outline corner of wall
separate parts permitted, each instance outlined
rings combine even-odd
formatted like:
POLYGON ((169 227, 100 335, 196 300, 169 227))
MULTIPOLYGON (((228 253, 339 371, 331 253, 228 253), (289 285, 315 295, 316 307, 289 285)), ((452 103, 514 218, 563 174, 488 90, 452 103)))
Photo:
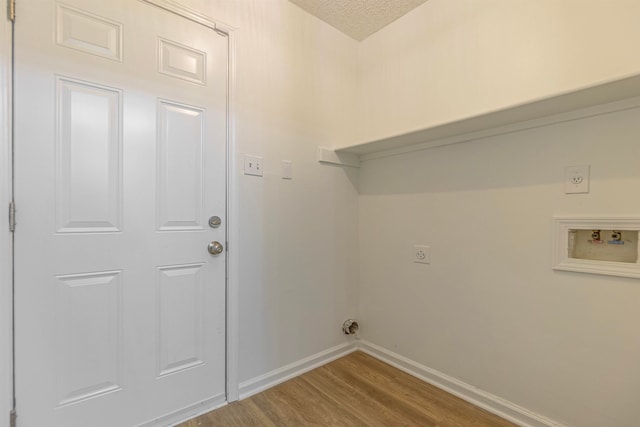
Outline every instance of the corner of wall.
POLYGON ((504 419, 525 427, 562 427, 561 424, 548 418, 471 385, 414 361, 410 359, 367 341, 362 341, 358 344, 360 350, 423 381, 490 412, 504 419))

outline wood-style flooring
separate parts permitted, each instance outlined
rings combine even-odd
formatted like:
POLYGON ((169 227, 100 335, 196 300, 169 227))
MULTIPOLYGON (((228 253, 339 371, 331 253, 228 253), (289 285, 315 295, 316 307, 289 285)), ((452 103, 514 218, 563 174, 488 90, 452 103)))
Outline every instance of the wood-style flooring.
POLYGON ((500 418, 361 352, 355 352, 335 361, 244 400, 236 402, 181 424, 179 427, 248 426, 405 426, 442 427, 506 427, 515 425, 500 418))

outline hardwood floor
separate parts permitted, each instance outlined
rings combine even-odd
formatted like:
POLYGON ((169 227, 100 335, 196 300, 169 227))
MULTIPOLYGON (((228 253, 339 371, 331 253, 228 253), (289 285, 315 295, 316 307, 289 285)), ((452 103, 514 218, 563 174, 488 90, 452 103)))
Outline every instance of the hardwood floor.
POLYGON ((506 427, 515 425, 411 376, 361 352, 356 352, 244 400, 234 403, 181 424, 179 427, 247 426, 412 426, 437 427, 506 427))

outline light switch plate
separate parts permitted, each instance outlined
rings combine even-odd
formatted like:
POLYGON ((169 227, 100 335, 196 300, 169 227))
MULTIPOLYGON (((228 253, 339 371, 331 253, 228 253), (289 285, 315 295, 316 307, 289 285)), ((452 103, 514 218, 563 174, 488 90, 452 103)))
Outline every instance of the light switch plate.
POLYGON ((244 174, 247 175, 263 177, 263 161, 262 157, 246 155, 244 157, 244 174))
POLYGON ((292 162, 288 160, 282 160, 282 178, 285 179, 291 180, 292 178, 292 162))

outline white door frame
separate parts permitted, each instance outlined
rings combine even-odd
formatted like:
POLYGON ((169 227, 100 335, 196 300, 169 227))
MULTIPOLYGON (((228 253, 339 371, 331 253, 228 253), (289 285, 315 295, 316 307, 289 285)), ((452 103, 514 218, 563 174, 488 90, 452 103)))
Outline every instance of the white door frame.
MULTIPOLYGON (((7 216, 9 203, 13 198, 12 145, 12 26, 5 13, 0 30, 0 427, 9 427, 9 413, 13 408, 13 245, 13 237, 8 226, 7 216)), ((234 107, 236 78, 236 39, 233 32, 235 28, 215 20, 197 11, 184 6, 172 0, 141 0, 226 34, 228 38, 229 47, 227 125, 227 188, 226 195, 227 215, 227 243, 232 242, 231 248, 227 247, 226 364, 226 390, 228 403, 239 399, 238 364, 238 249, 237 200, 235 196, 237 188, 237 172, 234 107)), ((8 0, 0 0, 0 10, 7 10, 8 0)))
MULTIPOLYGON (((9 426, 10 412, 13 408, 13 269, 13 238, 8 226, 8 207, 12 197, 12 98, 11 94, 12 86, 12 25, 6 13, 2 13, 2 22, 0 26, 0 427, 9 426)), ((3 12, 7 10, 7 0, 0 0, 0 8, 3 12)))

